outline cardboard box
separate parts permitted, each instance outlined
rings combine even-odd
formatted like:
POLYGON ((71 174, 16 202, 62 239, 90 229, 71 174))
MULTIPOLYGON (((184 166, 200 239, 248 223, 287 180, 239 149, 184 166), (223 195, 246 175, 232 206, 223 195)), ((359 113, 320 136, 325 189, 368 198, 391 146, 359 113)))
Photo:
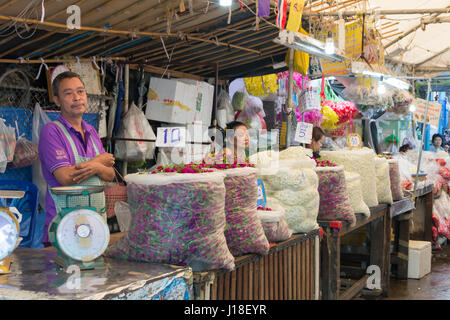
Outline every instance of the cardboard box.
POLYGON ((420 279, 426 275, 431 272, 431 258, 432 252, 431 243, 426 241, 417 241, 409 240, 409 248, 408 271, 408 278, 416 279, 420 279))
POLYGON ((197 92, 197 113, 196 117, 193 121, 201 121, 204 126, 210 126, 211 122, 211 118, 214 99, 214 86, 206 82, 189 79, 180 79, 182 82, 196 86, 197 92))
POLYGON ((214 92, 214 87, 205 82, 188 79, 162 79, 151 77, 146 112, 147 119, 169 123, 188 124, 200 121, 206 126, 210 126, 214 92))
POLYGON ((179 123, 184 124, 193 122, 197 113, 197 88, 193 85, 176 80, 155 78, 153 76, 150 81, 146 111, 146 115, 147 119, 164 122, 173 123, 179 123))

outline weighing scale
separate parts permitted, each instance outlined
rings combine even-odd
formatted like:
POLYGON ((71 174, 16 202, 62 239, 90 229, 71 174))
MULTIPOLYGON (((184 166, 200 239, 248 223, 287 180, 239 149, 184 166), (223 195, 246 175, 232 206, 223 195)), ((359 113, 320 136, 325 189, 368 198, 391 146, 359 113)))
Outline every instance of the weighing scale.
POLYGON ((0 207, 0 274, 5 274, 10 273, 10 267, 13 261, 8 257, 19 244, 22 239, 19 237, 20 227, 19 222, 15 216, 10 210, 7 206, 6 199, 19 199, 24 197, 25 193, 26 192, 22 191, 0 190, 0 198, 5 199, 5 207, 0 207))
POLYGON ((108 226, 101 216, 91 204, 90 194, 103 192, 104 186, 67 186, 50 188, 55 195, 61 195, 66 197, 66 207, 59 211, 51 222, 48 229, 50 242, 57 250, 57 255, 55 259, 55 263, 64 269, 71 265, 75 265, 79 266, 81 270, 99 268, 103 267, 104 260, 101 256, 108 246, 110 235, 108 226), (89 200, 89 206, 80 206, 70 207, 68 199, 72 196, 87 196, 89 200))

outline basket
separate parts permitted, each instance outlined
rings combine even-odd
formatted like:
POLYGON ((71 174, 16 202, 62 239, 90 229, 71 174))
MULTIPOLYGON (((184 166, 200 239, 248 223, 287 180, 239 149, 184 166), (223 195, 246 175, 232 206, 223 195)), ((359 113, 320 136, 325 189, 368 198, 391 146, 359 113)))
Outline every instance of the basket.
MULTIPOLYGON (((122 182, 117 182, 117 176, 115 175, 116 182, 113 182, 105 184, 104 189, 105 199, 107 218, 110 218, 115 216, 114 206, 117 201, 122 201, 127 202, 127 186, 122 182)), ((123 179, 119 172, 114 168, 117 173, 123 179)))

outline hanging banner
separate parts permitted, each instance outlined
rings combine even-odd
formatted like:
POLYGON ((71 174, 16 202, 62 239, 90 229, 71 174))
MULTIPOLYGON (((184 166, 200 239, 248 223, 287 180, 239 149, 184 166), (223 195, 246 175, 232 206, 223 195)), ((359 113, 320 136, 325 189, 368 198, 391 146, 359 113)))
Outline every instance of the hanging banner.
MULTIPOLYGON (((356 60, 361 57, 362 51, 362 20, 356 20, 356 21, 349 23, 345 26, 345 56, 350 59, 356 60)), ((322 68, 323 74, 336 75, 342 75, 350 73, 350 70, 346 70, 350 67, 350 62, 334 62, 329 60, 321 59, 322 68)), ((339 38, 338 40, 339 33, 336 27, 330 30, 325 30, 320 34, 316 38, 321 41, 325 42, 328 35, 328 31, 331 31, 334 40, 337 45, 339 38)))
POLYGON ((300 30, 303 10, 304 8, 305 0, 291 0, 290 4, 289 17, 288 22, 286 26, 286 29, 296 32, 300 30))
MULTIPOLYGON (((442 105, 437 102, 433 102, 429 101, 428 107, 427 118, 427 123, 437 127, 439 128, 440 112, 441 114, 442 105)), ((416 110, 415 111, 413 117, 414 120, 418 122, 424 122, 425 116, 425 114, 426 100, 422 99, 415 99, 416 110)))

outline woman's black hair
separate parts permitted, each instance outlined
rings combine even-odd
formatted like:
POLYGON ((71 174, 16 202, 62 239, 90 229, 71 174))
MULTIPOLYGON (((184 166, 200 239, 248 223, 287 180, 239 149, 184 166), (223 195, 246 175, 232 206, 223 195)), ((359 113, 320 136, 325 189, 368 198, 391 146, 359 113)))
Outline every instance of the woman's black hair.
POLYGON ((247 125, 245 123, 238 121, 233 121, 227 124, 226 125, 226 129, 229 130, 233 130, 238 127, 240 126, 244 126, 248 129, 247 125))
POLYGON ((444 143, 444 139, 442 135, 438 133, 437 133, 433 135, 432 138, 432 143, 434 143, 435 138, 440 137, 442 141, 442 146, 444 143))
POLYGON ((409 144, 405 144, 403 145, 399 148, 399 152, 407 152, 408 150, 412 150, 412 148, 409 144))

